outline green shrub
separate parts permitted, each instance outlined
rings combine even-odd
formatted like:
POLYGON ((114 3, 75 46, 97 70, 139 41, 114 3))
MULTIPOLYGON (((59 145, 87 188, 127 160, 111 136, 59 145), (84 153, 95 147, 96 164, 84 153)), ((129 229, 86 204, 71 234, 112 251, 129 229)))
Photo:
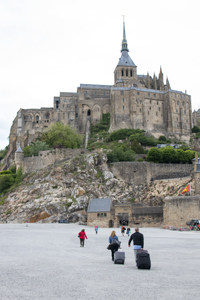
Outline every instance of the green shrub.
POLYGON ((131 144, 131 149, 137 154, 144 154, 144 148, 140 145, 136 139, 134 139, 131 144))
POLYGON ((49 126, 48 130, 44 133, 42 135, 41 140, 51 147, 56 148, 72 148, 72 149, 81 147, 83 142, 83 137, 72 128, 69 126, 58 122, 55 124, 53 124, 49 126))
POLYGON ((159 149, 155 147, 154 147, 150 149, 147 154, 147 161, 149 161, 153 162, 158 163, 162 161, 162 157, 161 153, 159 149))
POLYGON ((51 148, 45 141, 40 141, 38 140, 34 143, 33 143, 30 145, 23 148, 24 155, 25 157, 32 156, 38 156, 39 151, 43 151, 48 150, 51 148))
POLYGON ((113 141, 119 140, 123 140, 131 136, 132 135, 136 134, 140 134, 144 133, 144 131, 139 129, 119 129, 121 130, 114 131, 109 135, 106 141, 108 142, 113 141))
POLYGON ((198 126, 194 126, 192 129, 192 133, 196 133, 200 132, 200 128, 198 126))
POLYGON ((8 151, 9 147, 7 146, 2 150, 0 150, 0 160, 2 160, 6 155, 8 151))
POLYGON ((112 162, 129 161, 135 161, 135 152, 133 151, 129 148, 125 150, 124 151, 123 147, 115 147, 112 151, 107 154, 107 156, 108 162, 112 162))
POLYGON ((8 175, 0 175, 0 193, 7 191, 14 183, 14 179, 12 175, 10 174, 6 174, 8 175))

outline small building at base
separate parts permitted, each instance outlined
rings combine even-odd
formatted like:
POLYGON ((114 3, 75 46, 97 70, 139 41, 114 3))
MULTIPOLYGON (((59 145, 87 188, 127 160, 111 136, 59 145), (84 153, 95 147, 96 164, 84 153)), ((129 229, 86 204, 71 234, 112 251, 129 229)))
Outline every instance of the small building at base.
POLYGON ((114 227, 129 226, 133 227, 138 226, 156 227, 161 225, 163 220, 163 208, 159 206, 155 207, 148 206, 144 206, 140 204, 135 204, 129 203, 125 204, 113 203, 110 198, 96 198, 90 200, 87 212, 87 225, 89 226, 110 227, 108 228, 114 227))
POLYGON ((90 226, 109 227, 113 227, 113 222, 111 218, 111 203, 112 203, 110 198, 93 198, 95 199, 91 199, 88 206, 87 215, 87 225, 90 226))

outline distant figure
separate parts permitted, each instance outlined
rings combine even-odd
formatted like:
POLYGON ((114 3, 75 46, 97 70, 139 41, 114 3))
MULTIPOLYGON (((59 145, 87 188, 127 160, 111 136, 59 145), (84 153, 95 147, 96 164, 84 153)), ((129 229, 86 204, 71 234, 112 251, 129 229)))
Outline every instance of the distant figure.
POLYGON ((128 227, 126 231, 126 234, 129 236, 131 232, 131 229, 128 227))
POLYGON ((139 231, 139 228, 135 228, 135 233, 133 233, 130 237, 128 244, 129 248, 132 240, 133 242, 133 247, 135 258, 135 262, 136 260, 137 252, 139 249, 143 249, 144 244, 144 240, 143 233, 142 235, 139 231))
POLYGON ((85 234, 85 229, 82 229, 80 233, 79 231, 78 237, 80 238, 80 247, 84 247, 85 237, 87 240, 86 232, 85 234))
POLYGON ((115 231, 112 231, 110 236, 109 237, 109 244, 108 249, 112 251, 111 252, 112 261, 114 261, 114 253, 119 249, 120 245, 120 243, 117 236, 115 231))
POLYGON ((97 226, 95 226, 95 231, 97 235, 98 233, 98 231, 99 227, 97 226))
POLYGON ((124 237, 124 233, 126 229, 123 225, 121 228, 122 237, 123 235, 124 237))

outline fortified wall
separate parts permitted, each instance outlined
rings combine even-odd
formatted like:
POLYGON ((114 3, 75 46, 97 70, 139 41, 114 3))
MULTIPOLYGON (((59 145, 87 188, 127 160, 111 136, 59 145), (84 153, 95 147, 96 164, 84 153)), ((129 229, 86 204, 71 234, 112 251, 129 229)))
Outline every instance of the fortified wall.
POLYGON ((18 151, 15 155, 15 159, 17 167, 22 167, 23 171, 23 173, 28 173, 37 171, 42 169, 50 165, 63 162, 61 160, 65 161, 81 154, 87 152, 87 150, 81 149, 53 149, 55 150, 40 151, 38 156, 26 157, 24 158, 22 154, 23 152, 18 151))
POLYGON ((164 219, 163 222, 165 226, 177 226, 177 227, 181 226, 185 227, 186 226, 186 222, 192 219, 200 219, 200 195, 195 195, 197 196, 186 196, 170 197, 166 197, 165 200, 165 204, 163 210, 164 219))
POLYGON ((149 184, 151 180, 156 180, 172 178, 179 178, 184 177, 191 176, 194 166, 191 164, 160 164, 145 162, 120 162, 116 163, 113 163, 109 166, 114 175, 115 176, 124 180, 129 183, 136 185, 145 184, 149 184))

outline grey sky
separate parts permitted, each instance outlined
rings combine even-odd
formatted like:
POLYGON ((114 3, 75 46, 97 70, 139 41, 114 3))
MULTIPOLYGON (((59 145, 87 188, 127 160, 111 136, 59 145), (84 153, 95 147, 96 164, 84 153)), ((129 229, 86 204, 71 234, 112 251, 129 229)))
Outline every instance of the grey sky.
POLYGON ((199 41, 200 31, 199 9, 200 5, 198 0, 171 0, 167 1, 153 0, 134 1, 130 0, 111 0, 107 1, 79 0, 0 0, 0 63, 1 67, 0 76, 0 150, 8 144, 9 131, 17 112, 21 108, 28 108, 51 107, 53 103, 53 97, 58 96, 60 92, 75 92, 80 83, 105 84, 113 84, 114 80, 113 72, 118 62, 120 54, 122 35, 122 15, 125 15, 126 31, 130 56, 138 68, 138 74, 158 74, 161 65, 164 75, 164 81, 168 75, 172 89, 185 91, 192 96, 192 110, 200 108, 198 75, 200 64, 200 45, 199 41))

